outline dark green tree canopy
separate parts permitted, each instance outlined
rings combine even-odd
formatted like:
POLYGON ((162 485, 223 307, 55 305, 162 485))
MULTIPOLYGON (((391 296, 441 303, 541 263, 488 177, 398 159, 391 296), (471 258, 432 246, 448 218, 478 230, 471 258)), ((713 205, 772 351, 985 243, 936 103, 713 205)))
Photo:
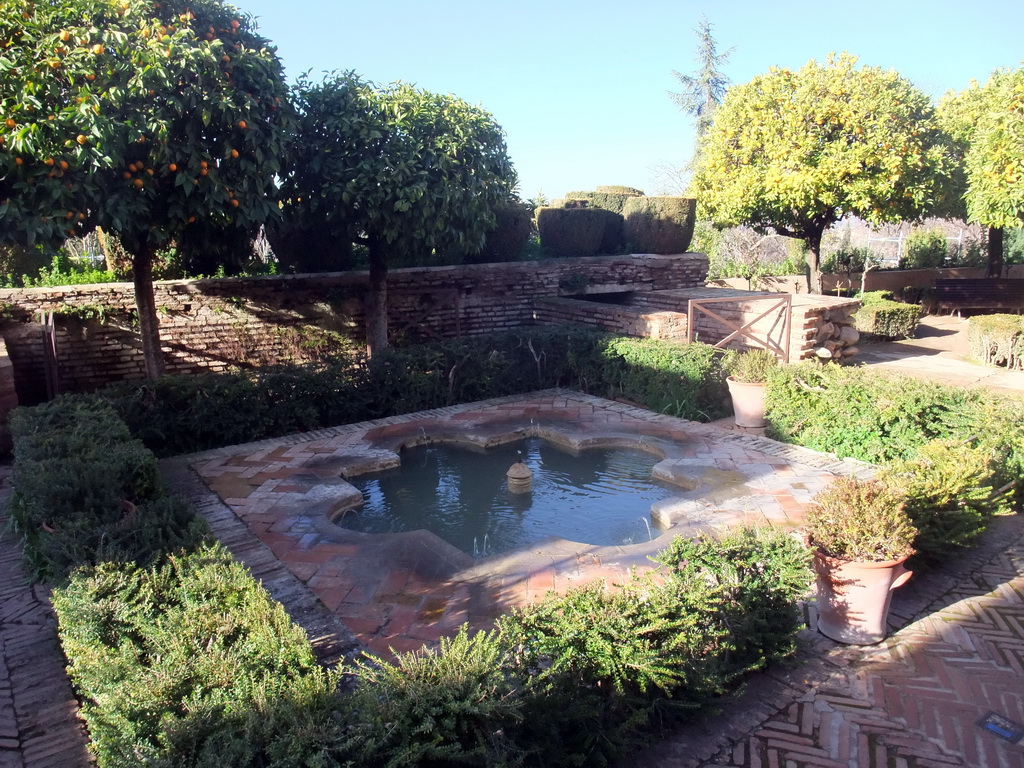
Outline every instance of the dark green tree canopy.
POLYGON ((466 253, 482 248, 487 232, 495 227, 495 210, 513 195, 516 181, 502 130, 489 113, 454 96, 431 93, 403 83, 377 87, 350 72, 334 75, 317 84, 301 79, 294 93, 301 119, 291 163, 283 185, 285 229, 317 230, 342 243, 361 243, 369 248, 371 280, 367 314, 370 352, 386 346, 386 274, 388 258, 398 254, 429 254, 434 250, 455 249, 466 253))
POLYGON ((283 189, 286 215, 299 223, 326 226, 334 235, 369 245, 375 242, 390 252, 480 247, 488 230, 494 227, 493 209, 514 194, 515 174, 507 153, 503 131, 487 112, 454 96, 431 93, 401 82, 383 87, 362 81, 354 73, 343 73, 315 85, 303 77, 295 91, 295 102, 301 115, 292 161, 283 189))

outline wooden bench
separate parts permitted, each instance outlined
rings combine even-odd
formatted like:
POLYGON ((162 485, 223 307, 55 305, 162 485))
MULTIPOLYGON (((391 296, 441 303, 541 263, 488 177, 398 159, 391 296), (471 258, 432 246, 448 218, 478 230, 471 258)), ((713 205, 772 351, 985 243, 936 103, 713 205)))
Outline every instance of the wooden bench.
POLYGON ((962 310, 998 310, 1018 313, 1024 311, 1024 279, 1008 279, 988 278, 986 279, 937 279, 935 283, 934 301, 937 308, 953 311, 962 310))

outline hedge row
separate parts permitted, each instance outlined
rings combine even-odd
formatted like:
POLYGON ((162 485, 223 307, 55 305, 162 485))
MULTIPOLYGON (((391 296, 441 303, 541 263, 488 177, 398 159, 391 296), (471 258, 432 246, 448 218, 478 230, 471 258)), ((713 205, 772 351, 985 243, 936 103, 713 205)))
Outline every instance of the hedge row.
POLYGON ((972 316, 968 323, 968 341, 972 358, 985 364, 1004 366, 1011 370, 1024 370, 1024 317, 1019 315, 996 314, 972 316))
POLYGON ((916 332, 922 308, 913 304, 907 304, 890 300, 891 294, 887 292, 869 292, 862 296, 862 306, 854 316, 856 328, 864 335, 886 339, 902 339, 909 338, 916 332))
POLYGON ((203 538, 206 529, 181 498, 170 496, 159 481, 154 454, 128 432, 128 428, 110 405, 92 397, 64 397, 31 409, 16 409, 11 420, 14 456, 12 518, 24 541, 25 559, 36 578, 58 581, 78 566, 107 560, 146 563, 175 548, 193 545, 203 538))
POLYGON ((612 593, 594 584, 501 618, 495 631, 471 634, 464 629, 433 652, 400 655, 396 663, 362 663, 348 671, 357 683, 352 693, 338 692, 339 674, 318 670, 304 636, 220 548, 208 547, 149 569, 104 564, 80 574, 55 596, 63 641, 101 768, 152 766, 428 766, 432 765, 547 766, 603 765, 638 743, 656 713, 658 725, 702 714, 711 701, 734 685, 743 674, 791 653, 800 623, 794 600, 806 589, 810 572, 804 547, 782 533, 742 530, 720 540, 677 540, 661 557, 667 577, 658 581, 636 576, 612 593))
POLYGON ((248 372, 187 377, 169 376, 150 384, 127 383, 102 392, 136 436, 159 455, 173 455, 286 434, 560 386, 575 388, 608 398, 623 398, 685 418, 707 420, 727 415, 727 395, 718 355, 709 345, 697 344, 687 346, 646 339, 624 338, 586 329, 537 327, 490 335, 447 340, 428 345, 389 350, 378 364, 341 364, 270 369, 248 372))
POLYGON ((1015 481, 1017 504, 1024 498, 1024 405, 1022 400, 981 389, 950 386, 913 378, 874 373, 865 369, 807 362, 778 368, 768 385, 769 436, 784 441, 877 464, 887 464, 918 459, 926 445, 935 440, 949 440, 981 449, 990 459, 993 472, 991 480, 997 489, 1015 481))

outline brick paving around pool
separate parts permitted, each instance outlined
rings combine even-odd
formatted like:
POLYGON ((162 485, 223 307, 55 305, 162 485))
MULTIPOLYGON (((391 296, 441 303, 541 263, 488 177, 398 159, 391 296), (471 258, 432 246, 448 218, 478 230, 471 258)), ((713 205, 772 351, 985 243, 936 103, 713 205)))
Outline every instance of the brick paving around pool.
MULTIPOLYGON (((259 551, 268 563, 274 559, 292 579, 306 586, 328 612, 342 621, 360 647, 383 657, 432 644, 467 622, 474 628, 484 628, 509 609, 599 578, 612 585, 627 579, 632 569, 651 569, 650 557, 673 537, 748 523, 795 527, 801 523, 811 497, 838 475, 871 473, 871 466, 781 444, 764 438, 661 415, 628 405, 568 391, 553 390, 400 416, 183 457, 218 498, 205 505, 208 514, 225 505, 248 532, 236 530, 229 537, 234 555, 247 562, 259 551), (680 495, 658 505, 655 512, 667 529, 651 541, 629 546, 595 546, 550 538, 518 551, 477 560, 425 531, 372 535, 344 529, 331 522, 332 513, 350 507, 362 497, 344 478, 398 465, 400 447, 432 442, 463 442, 485 447, 526 436, 539 436, 575 449, 609 445, 636 447, 662 457, 653 474, 680 484, 680 495)), ((331 653, 350 653, 357 646, 344 638, 331 653)), ((218 518, 223 525, 235 523, 221 511, 218 518)))

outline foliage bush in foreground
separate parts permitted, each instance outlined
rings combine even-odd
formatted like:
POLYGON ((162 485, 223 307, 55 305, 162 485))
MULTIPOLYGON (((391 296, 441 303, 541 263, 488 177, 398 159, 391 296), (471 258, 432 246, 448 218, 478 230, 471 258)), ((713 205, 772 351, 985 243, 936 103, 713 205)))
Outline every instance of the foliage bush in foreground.
POLYGON ((173 455, 270 437, 559 386, 577 388, 598 395, 638 402, 653 410, 693 419, 712 419, 725 414, 726 393, 718 355, 709 346, 617 337, 584 328, 532 328, 386 351, 377 365, 343 363, 190 377, 167 377, 146 384, 128 383, 102 391, 138 438, 159 455, 173 455))
POLYGON ((975 388, 954 387, 912 378, 874 373, 861 368, 803 363, 780 368, 773 376, 768 391, 770 431, 773 437, 818 450, 886 466, 896 485, 908 496, 908 509, 921 533, 914 547, 927 556, 942 555, 967 544, 982 530, 989 517, 1009 505, 1021 505, 1024 473, 1024 401, 975 388))
POLYGON ((162 564, 148 568, 109 562, 78 572, 66 586, 54 592, 54 606, 60 620, 60 638, 89 729, 93 749, 100 766, 259 765, 258 752, 283 753, 271 765, 314 764, 299 761, 320 748, 318 737, 329 729, 337 676, 319 668, 305 634, 230 555, 218 545, 202 547, 191 554, 171 555, 162 564), (290 700, 300 723, 280 718, 282 703, 290 700), (309 704, 319 702, 321 722, 300 722, 315 711, 309 704), (297 752, 287 755, 274 744, 284 741, 297 752), (279 712, 273 727, 267 727, 271 709, 279 712))
POLYGON ((883 479, 905 498, 906 511, 918 532, 913 544, 920 560, 927 564, 947 558, 963 548, 972 544, 985 529, 992 516, 1006 510, 1009 500, 1006 489, 993 488, 993 478, 995 474, 993 456, 986 448, 969 446, 958 440, 942 439, 932 441, 922 446, 913 459, 893 462, 884 470, 883 479))

